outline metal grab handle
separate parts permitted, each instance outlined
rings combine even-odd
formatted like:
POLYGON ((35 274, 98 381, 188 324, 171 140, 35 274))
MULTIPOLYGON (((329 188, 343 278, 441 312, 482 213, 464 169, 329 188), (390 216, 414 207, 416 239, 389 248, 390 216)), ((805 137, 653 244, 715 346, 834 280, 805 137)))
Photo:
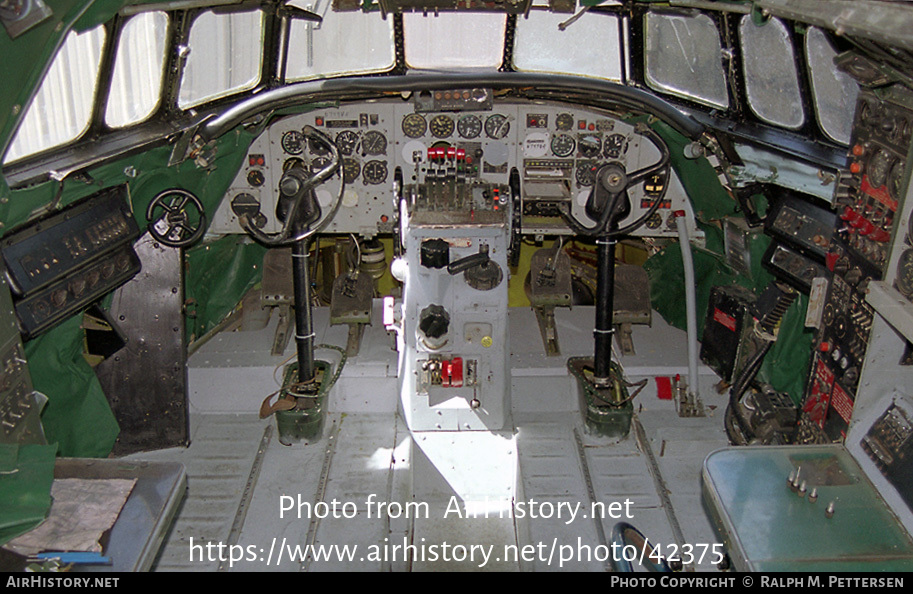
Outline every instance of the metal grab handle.
POLYGON ((326 146, 330 152, 330 157, 326 166, 306 180, 299 180, 301 184, 297 191, 297 196, 286 215, 283 227, 278 233, 266 233, 256 227, 248 214, 240 215, 239 223, 245 232, 261 243, 271 247, 289 245, 306 239, 324 229, 335 216, 341 204, 345 185, 344 180, 340 177, 340 185, 332 207, 329 213, 321 219, 317 225, 311 226, 293 236, 293 230, 299 208, 303 199, 317 187, 323 183, 339 170, 341 162, 340 154, 338 148, 331 138, 324 133, 307 124, 302 130, 304 136, 326 146))
POLYGON ((477 266, 486 265, 490 260, 487 245, 482 245, 479 252, 460 259, 447 265, 447 270, 450 275, 456 275, 477 266))

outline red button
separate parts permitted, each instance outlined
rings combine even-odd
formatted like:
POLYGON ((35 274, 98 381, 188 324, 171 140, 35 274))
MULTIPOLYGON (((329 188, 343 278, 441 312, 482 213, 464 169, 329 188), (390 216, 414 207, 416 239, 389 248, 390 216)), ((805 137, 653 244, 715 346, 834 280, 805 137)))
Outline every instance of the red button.
POLYGON ((850 166, 850 171, 853 173, 859 173, 862 169, 861 165, 857 162, 853 162, 850 166))
POLYGON ((863 155, 865 149, 862 145, 856 144, 852 149, 852 154, 855 156, 859 156, 863 155))

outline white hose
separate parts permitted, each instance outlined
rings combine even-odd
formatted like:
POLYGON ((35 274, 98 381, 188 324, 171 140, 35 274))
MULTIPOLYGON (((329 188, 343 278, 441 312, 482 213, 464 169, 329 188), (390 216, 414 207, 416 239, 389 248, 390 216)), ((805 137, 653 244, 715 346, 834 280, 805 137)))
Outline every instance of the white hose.
POLYGON ((698 367, 698 359, 699 353, 698 348, 696 310, 696 289, 693 262, 690 241, 688 234, 687 223, 684 211, 679 211, 675 213, 684 269, 685 285, 688 349, 689 391, 695 397, 699 396, 698 367))

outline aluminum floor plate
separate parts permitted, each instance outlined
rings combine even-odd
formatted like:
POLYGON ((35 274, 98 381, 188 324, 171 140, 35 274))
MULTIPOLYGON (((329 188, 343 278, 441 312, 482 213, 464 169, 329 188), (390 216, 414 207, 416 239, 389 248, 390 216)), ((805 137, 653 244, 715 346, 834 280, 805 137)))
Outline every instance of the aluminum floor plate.
MULTIPOLYGON (((635 355, 621 358, 629 379, 651 378, 647 388, 636 400, 635 417, 642 428, 620 442, 590 436, 584 431, 573 384, 564 367, 565 357, 588 352, 592 309, 558 310, 555 318, 564 354, 559 359, 543 354, 532 310, 511 309, 513 433, 409 434, 396 412, 395 351, 382 327, 368 327, 360 356, 350 359, 333 394, 322 439, 310 445, 281 446, 273 433, 274 420, 260 420, 254 414, 261 400, 274 389, 273 370, 285 358, 268 355, 275 323, 260 331, 223 333, 201 348, 189 361, 192 440, 190 448, 142 454, 133 458, 181 460, 188 468, 188 496, 156 565, 159 571, 378 571, 496 570, 501 571, 608 570, 605 553, 615 522, 625 519, 666 550, 671 546, 714 544, 718 540, 701 506, 700 467, 708 452, 727 446, 720 422, 725 400, 710 388, 716 377, 702 366, 701 383, 707 417, 679 419, 671 401, 657 399, 654 378, 686 372, 685 335, 655 318, 653 328, 634 326, 635 355)), ((346 328, 328 326, 326 311, 315 312, 318 342, 344 345, 346 328)), ((689 570, 714 570, 709 556, 689 570)))

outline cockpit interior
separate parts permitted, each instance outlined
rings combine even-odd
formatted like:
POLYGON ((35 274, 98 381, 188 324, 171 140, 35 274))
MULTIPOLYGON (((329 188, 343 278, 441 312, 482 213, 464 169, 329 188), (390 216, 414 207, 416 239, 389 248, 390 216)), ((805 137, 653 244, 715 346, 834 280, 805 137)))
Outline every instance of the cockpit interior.
POLYGON ((660 585, 742 585, 730 572, 895 572, 913 569, 913 162, 913 4, 881 0, 0 0, 2 84, 0 104, 0 568, 13 572, 456 571, 589 571, 670 573, 660 585))

